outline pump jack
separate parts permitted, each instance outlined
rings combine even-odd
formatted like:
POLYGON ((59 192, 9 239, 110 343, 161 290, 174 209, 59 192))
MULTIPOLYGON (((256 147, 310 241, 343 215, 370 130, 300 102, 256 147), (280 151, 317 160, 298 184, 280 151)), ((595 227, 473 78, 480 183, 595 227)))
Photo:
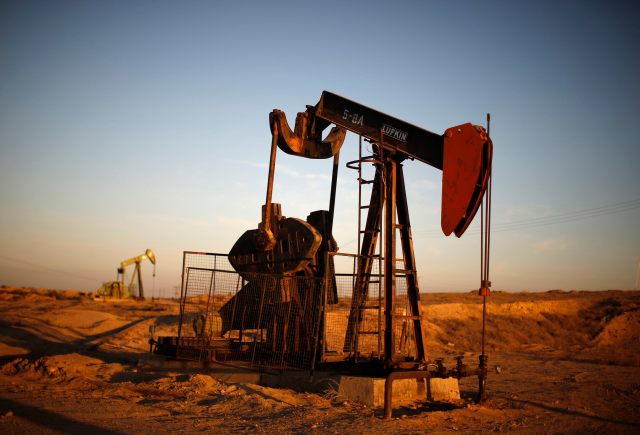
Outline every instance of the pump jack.
MULTIPOLYGON (((183 261, 183 282, 178 337, 161 337, 153 343, 155 352, 173 356, 224 361, 234 358, 257 366, 279 368, 288 367, 331 370, 331 363, 350 370, 385 376, 385 418, 391 415, 391 390, 394 379, 479 376, 479 401, 484 399, 487 359, 484 353, 484 312, 482 353, 478 369, 470 370, 460 357, 455 367, 447 369, 440 359, 434 364, 428 358, 403 169, 406 160, 416 160, 443 171, 441 226, 444 235, 462 236, 480 208, 482 218, 480 294, 484 302, 490 287, 488 275, 491 170, 493 145, 488 133, 483 127, 466 123, 448 129, 439 135, 324 90, 318 103, 297 114, 293 132, 283 112, 276 109, 270 113, 271 145, 266 197, 259 226, 243 233, 228 253, 228 261, 242 280, 242 286, 217 309, 222 323, 219 339, 211 339, 197 333, 205 328, 194 328, 196 337, 188 335, 188 307, 198 300, 190 290, 192 272, 212 274, 208 282, 213 283, 218 272, 228 274, 214 266, 209 269, 183 261), (373 184, 368 205, 362 205, 360 190, 358 211, 367 210, 366 222, 363 230, 358 217, 358 249, 347 325, 340 349, 329 348, 326 334, 328 305, 339 303, 333 259, 339 249, 332 235, 340 152, 347 130, 360 136, 360 159, 347 163, 347 167, 359 170, 358 185, 373 184), (328 210, 312 211, 306 220, 282 216, 281 204, 272 202, 277 147, 289 154, 314 159, 334 158, 328 210), (365 354, 359 351, 360 335, 372 332, 362 330, 364 311, 372 309, 385 317, 378 328, 378 351, 365 354), (377 284, 385 293, 376 307, 368 303, 374 263, 378 261, 380 278, 377 284), (406 280, 406 311, 399 309, 396 296, 396 277, 406 280), (375 168, 374 180, 363 180, 361 172, 362 163, 371 163, 375 168), (400 234, 403 266, 397 268, 396 231, 400 234), (362 156, 362 139, 372 144, 372 156, 362 156), (406 350, 407 337, 411 337, 412 352, 406 350), (243 338, 244 331, 252 331, 252 339, 243 338), (323 138, 323 131, 333 124, 329 134, 323 138), (381 248, 376 255, 377 242, 381 248)), ((219 254, 184 252, 190 255, 215 256, 219 254)), ((208 287, 208 301, 215 286, 208 287)), ((207 301, 205 311, 211 310, 207 301)))
POLYGON ((151 249, 147 249, 145 253, 122 261, 117 269, 117 279, 103 284, 102 288, 97 292, 101 296, 107 296, 115 298, 120 298, 129 296, 135 279, 137 276, 138 292, 138 299, 144 299, 144 291, 141 272, 141 261, 148 259, 154 266, 153 276, 155 277, 155 273, 156 257, 154 253, 151 249), (134 270, 129 286, 125 288, 125 269, 132 264, 136 264, 134 270))
POLYGON ((354 132, 373 144, 373 155, 347 165, 361 164, 363 160, 373 163, 376 169, 369 206, 360 207, 368 210, 358 261, 355 284, 343 351, 357 356, 358 332, 367 295, 378 238, 384 236, 384 349, 383 364, 386 370, 407 366, 395 352, 396 347, 395 326, 398 320, 412 324, 416 359, 408 366, 417 367, 426 363, 425 336, 402 163, 406 160, 417 160, 443 171, 441 227, 445 235, 454 234, 461 237, 473 219, 486 192, 491 171, 492 143, 484 128, 467 123, 447 129, 443 135, 438 135, 325 90, 318 103, 297 115, 294 132, 289 128, 285 113, 276 109, 269 115, 272 139, 266 200, 258 229, 247 231, 236 243, 229 253, 229 261, 239 273, 274 273, 293 275, 301 272, 321 277, 334 268, 322 261, 324 253, 330 250, 333 222, 339 153, 347 131, 354 132), (280 204, 271 204, 275 165, 276 147, 289 154, 313 159, 334 158, 329 212, 313 212, 322 215, 321 220, 286 218, 282 217, 280 204), (395 310, 396 276, 399 272, 406 276, 409 312, 401 315, 395 310), (401 270, 396 267, 396 230, 399 230, 404 266, 401 270), (336 125, 323 140, 322 131, 332 123, 336 125), (291 246, 298 249, 282 249, 291 246))

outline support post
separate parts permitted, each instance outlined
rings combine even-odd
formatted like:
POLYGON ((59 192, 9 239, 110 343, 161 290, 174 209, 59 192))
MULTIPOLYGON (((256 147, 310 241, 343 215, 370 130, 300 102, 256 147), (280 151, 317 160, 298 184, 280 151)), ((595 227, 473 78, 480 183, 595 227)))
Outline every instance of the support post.
POLYGON ((143 286, 142 279, 140 262, 136 260, 135 266, 135 270, 137 274, 138 281, 139 295, 139 299, 143 300, 145 299, 143 286))
POLYGON ((332 177, 331 189, 330 194, 329 217, 328 234, 332 234, 333 223, 334 221, 335 202, 337 182, 339 166, 339 150, 334 156, 333 160, 332 177))
POLYGON ((396 291, 395 272, 396 243, 395 236, 396 196, 396 162, 393 156, 389 156, 385 162, 385 173, 386 195, 385 205, 384 240, 385 249, 384 262, 384 303, 385 313, 384 350, 384 366, 388 369, 393 367, 395 354, 394 323, 395 295, 396 291))
POLYGON ((483 354, 479 356, 479 364, 478 371, 479 387, 477 401, 479 403, 483 403, 486 399, 486 384, 488 372, 487 366, 488 364, 488 356, 483 354))
POLYGON ((430 374, 427 370, 422 371, 396 371, 392 372, 386 377, 385 382, 384 411, 384 419, 391 419, 392 413, 393 382, 398 379, 409 379, 413 378, 417 380, 420 379, 425 379, 428 385, 430 374))
POLYGON ((184 318, 184 313, 186 296, 186 292, 188 288, 189 274, 189 269, 187 269, 187 273, 185 278, 186 253, 183 251, 183 263, 181 278, 181 291, 179 304, 180 306, 180 315, 178 327, 178 342, 182 336, 181 334, 182 330, 182 326, 184 318))
POLYGON ((271 228, 272 210, 271 206, 273 185, 275 167, 278 136, 277 124, 272 125, 272 139, 268 177, 267 189, 264 209, 262 215, 262 221, 259 225, 259 230, 256 236, 256 242, 257 246, 260 250, 267 251, 272 250, 276 242, 271 228))
POLYGON ((400 234, 404 260, 404 266, 406 271, 407 289, 407 294, 411 311, 410 315, 414 317, 412 321, 414 332, 417 360, 423 362, 426 358, 426 353, 425 348, 426 338, 422 323, 422 309, 420 299, 415 258, 412 239, 411 229, 402 164, 397 162, 397 208, 398 222, 400 226, 400 234))

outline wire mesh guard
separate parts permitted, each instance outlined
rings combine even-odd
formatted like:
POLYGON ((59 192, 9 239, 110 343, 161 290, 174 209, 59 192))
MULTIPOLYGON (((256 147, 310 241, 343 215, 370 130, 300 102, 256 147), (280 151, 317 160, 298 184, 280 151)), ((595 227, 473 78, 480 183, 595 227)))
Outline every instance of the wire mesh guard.
MULTIPOLYGON (((282 276, 262 274, 238 274, 230 264, 226 255, 207 253, 185 252, 184 256, 178 337, 164 337, 175 346, 175 357, 183 359, 225 362, 240 361, 252 367, 310 369, 317 362, 344 360, 357 356, 376 357, 382 355, 384 326, 382 281, 376 265, 367 280, 363 297, 353 290, 358 284, 357 273, 336 273, 325 279, 302 276, 282 276)), ((407 322, 395 322, 394 330, 396 354, 411 355, 413 333, 407 322)), ((396 314, 406 314, 406 281, 399 275, 396 281, 396 314)))

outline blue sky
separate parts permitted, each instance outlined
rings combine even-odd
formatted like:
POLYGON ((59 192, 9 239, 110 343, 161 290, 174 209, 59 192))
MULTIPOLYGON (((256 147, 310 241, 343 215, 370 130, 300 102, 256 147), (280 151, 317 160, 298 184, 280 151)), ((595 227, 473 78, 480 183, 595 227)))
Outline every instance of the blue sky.
MULTIPOLYGON (((270 141, 268 114, 274 107, 284 110, 291 121, 327 89, 440 134, 447 128, 466 122, 481 124, 491 111, 494 147, 493 223, 491 276, 495 289, 518 290, 634 288, 640 256, 640 141, 635 125, 640 114, 640 31, 635 21, 640 9, 636 2, 543 1, 431 2, 61 2, 1 1, 0 12, 0 284, 93 290, 114 276, 120 260, 153 249, 159 259, 154 291, 169 293, 179 283, 181 253, 184 249, 226 253, 244 230, 256 227, 265 193, 270 141)), ((422 291, 467 290, 478 287, 479 269, 477 223, 460 240, 439 234, 441 172, 416 162, 407 162, 405 172, 422 291)), ((278 153, 274 200, 283 204, 284 215, 303 218, 312 210, 328 208, 331 161, 309 161, 278 153)), ((357 189, 354 172, 341 166, 335 236, 343 252, 355 252, 357 189)), ((344 163, 357 155, 357 137, 349 135, 340 158, 344 163)), ((151 267, 144 269, 149 284, 151 267)))

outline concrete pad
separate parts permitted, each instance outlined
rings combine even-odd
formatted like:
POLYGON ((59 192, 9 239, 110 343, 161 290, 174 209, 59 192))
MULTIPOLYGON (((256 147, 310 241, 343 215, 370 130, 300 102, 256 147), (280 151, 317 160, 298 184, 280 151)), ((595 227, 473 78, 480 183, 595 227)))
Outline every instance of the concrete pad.
MULTIPOLYGON (((342 397, 349 401, 357 402, 372 407, 380 407, 384 406, 384 400, 385 378, 362 377, 350 376, 341 376, 338 393, 342 397)), ((392 400, 394 405, 404 403, 411 402, 425 398, 424 379, 398 379, 393 382, 393 393, 392 400)))
POLYGON ((459 382, 457 378, 430 378, 429 399, 430 401, 443 402, 455 402, 460 400, 459 382))

